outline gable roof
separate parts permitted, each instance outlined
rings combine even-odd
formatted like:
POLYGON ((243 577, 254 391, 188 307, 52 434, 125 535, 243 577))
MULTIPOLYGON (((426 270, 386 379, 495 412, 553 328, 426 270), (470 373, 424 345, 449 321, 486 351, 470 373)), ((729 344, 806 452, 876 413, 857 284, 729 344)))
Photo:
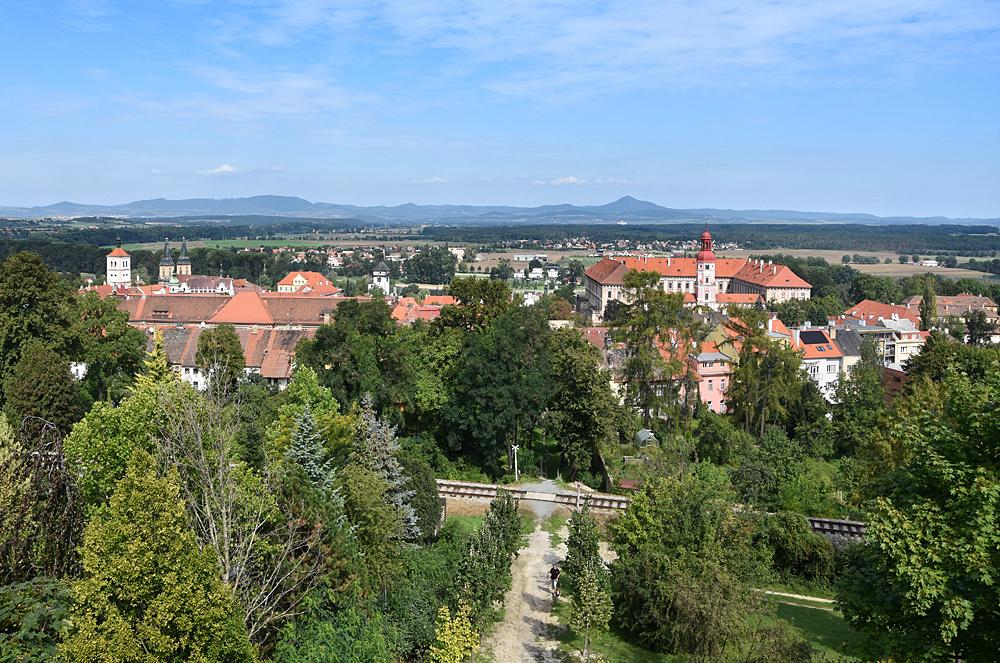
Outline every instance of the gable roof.
POLYGON ((605 258, 585 270, 585 276, 602 285, 621 285, 625 274, 628 270, 620 261, 607 258, 605 258))
POLYGON ((129 257, 130 255, 129 253, 119 246, 118 246, 107 255, 110 257, 129 257))
POLYGON ((245 324, 270 325, 274 323, 274 319, 268 309, 259 293, 251 291, 239 291, 231 299, 208 320, 209 323, 216 324, 228 323, 233 324, 245 324))
POLYGON ((743 266, 734 274, 733 278, 756 285, 769 288, 783 287, 790 288, 812 288, 810 284, 796 274, 787 266, 778 264, 766 263, 762 260, 751 260, 745 262, 743 266))
POLYGON ((328 283, 328 279, 321 273, 313 271, 294 271, 289 273, 277 283, 283 285, 289 286, 294 284, 296 277, 300 276, 307 281, 307 285, 322 284, 328 283))
POLYGON ((918 307, 909 307, 882 303, 874 300, 865 299, 844 311, 844 317, 859 320, 874 320, 883 319, 887 320, 898 319, 907 319, 919 325, 919 312, 918 307))
POLYGON ((841 358, 843 354, 839 346, 835 344, 826 331, 817 329, 815 330, 804 330, 799 332, 798 337, 798 341, 793 343, 792 347, 803 351, 803 359, 828 359, 841 358))

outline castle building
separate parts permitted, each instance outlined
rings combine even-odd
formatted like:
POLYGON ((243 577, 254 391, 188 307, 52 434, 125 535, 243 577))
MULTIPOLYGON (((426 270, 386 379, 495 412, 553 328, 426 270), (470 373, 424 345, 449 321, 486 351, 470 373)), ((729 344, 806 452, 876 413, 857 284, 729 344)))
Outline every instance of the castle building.
POLYGON ((762 302, 781 302, 793 299, 809 299, 812 286, 786 266, 759 259, 717 258, 714 252, 712 234, 706 229, 701 235, 701 249, 695 258, 636 256, 606 257, 586 270, 584 280, 590 316, 594 322, 601 322, 609 301, 625 301, 623 282, 625 274, 631 270, 657 272, 660 276, 660 286, 665 292, 681 294, 686 304, 719 310, 731 305, 749 306, 762 302))
POLYGON ((106 283, 116 289, 128 288, 131 284, 131 259, 130 254, 123 249, 121 245, 121 240, 119 236, 116 247, 106 257, 106 283))

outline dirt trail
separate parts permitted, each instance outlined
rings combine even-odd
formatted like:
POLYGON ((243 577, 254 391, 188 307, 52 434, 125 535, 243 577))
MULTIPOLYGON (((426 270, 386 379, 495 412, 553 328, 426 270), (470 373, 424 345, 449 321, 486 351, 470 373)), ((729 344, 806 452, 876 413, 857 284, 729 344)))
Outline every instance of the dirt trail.
MULTIPOLYGON (((505 598, 505 618, 497 627, 494 633, 484 645, 484 649, 493 653, 495 663, 520 663, 537 662, 554 663, 560 660, 555 651, 559 643, 549 637, 550 628, 557 626, 557 621, 551 613, 552 600, 548 585, 548 571, 555 561, 565 559, 566 547, 564 543, 555 548, 551 546, 549 533, 542 530, 539 523, 535 530, 529 537, 528 546, 522 549, 512 566, 512 586, 505 598)), ((563 541, 566 536, 565 530, 562 534, 563 541)))

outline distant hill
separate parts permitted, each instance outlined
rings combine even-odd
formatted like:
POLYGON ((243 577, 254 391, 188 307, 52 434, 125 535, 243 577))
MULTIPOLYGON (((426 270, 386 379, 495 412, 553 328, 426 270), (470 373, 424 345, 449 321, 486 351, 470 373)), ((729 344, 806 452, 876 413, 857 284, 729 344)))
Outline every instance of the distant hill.
POLYGON ((957 224, 998 225, 1000 219, 947 218, 943 217, 882 217, 861 213, 834 213, 781 210, 675 209, 627 196, 603 205, 583 206, 564 204, 532 207, 460 205, 418 205, 411 203, 395 206, 361 206, 311 201, 296 197, 269 195, 260 195, 242 198, 220 199, 203 198, 174 200, 160 198, 115 205, 87 205, 65 201, 49 205, 30 207, 0 207, 0 217, 20 218, 114 216, 129 218, 160 218, 209 215, 228 216, 251 215, 334 219, 338 218, 390 222, 446 223, 478 225, 505 223, 608 223, 622 220, 646 223, 697 222, 758 223, 853 223, 879 225, 894 224, 957 224))

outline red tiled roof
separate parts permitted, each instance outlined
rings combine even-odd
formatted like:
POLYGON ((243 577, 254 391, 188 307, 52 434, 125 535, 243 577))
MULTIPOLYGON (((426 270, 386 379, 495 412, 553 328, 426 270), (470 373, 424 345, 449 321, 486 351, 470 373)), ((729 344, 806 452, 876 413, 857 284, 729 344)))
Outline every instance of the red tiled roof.
MULTIPOLYGON (((621 285, 626 272, 631 269, 656 272, 663 277, 686 278, 695 278, 697 274, 697 261, 693 258, 630 256, 617 258, 605 258, 586 270, 586 275, 600 285, 621 285)), ((743 259, 719 258, 715 260, 717 278, 735 278, 766 287, 812 288, 810 284, 798 276, 788 266, 773 264, 764 264, 758 261, 750 261, 743 259)))
POLYGON ((898 319, 907 319, 919 325, 919 312, 918 305, 911 308, 904 306, 886 304, 872 300, 866 299, 845 310, 844 316, 857 320, 884 319, 893 319, 894 314, 898 319))
POLYGON ((798 343, 793 342, 792 347, 797 350, 803 350, 803 359, 841 358, 843 354, 838 345, 832 340, 827 332, 823 330, 804 330, 799 333, 800 337, 798 343), (821 336, 822 340, 817 343, 806 343, 803 338, 804 333, 821 336))
POLYGON ((287 286, 294 285, 295 278, 300 275, 307 281, 306 285, 313 286, 320 284, 328 284, 328 279, 321 273, 313 271, 293 271, 288 274, 278 282, 278 285, 283 285, 287 286))
POLYGON ((110 257, 128 257, 131 255, 121 247, 117 247, 111 251, 108 255, 110 257))
POLYGON ((458 301, 453 296, 447 295, 427 295, 423 301, 423 305, 439 305, 437 306, 453 305, 458 301))
POLYGON ((580 327, 578 330, 586 341, 602 352, 605 348, 605 341, 610 328, 606 327, 580 327))
POLYGON ((758 294, 742 293, 719 293, 717 296, 717 302, 724 304, 743 304, 752 305, 761 300, 761 296, 758 294))
POLYGON ((747 261, 734 275, 733 278, 760 286, 771 288, 779 287, 796 288, 811 288, 810 284, 796 274, 787 266, 776 264, 768 264, 759 260, 747 261))
POLYGON ((628 270, 620 261, 607 258, 605 258, 595 264, 590 266, 585 272, 586 276, 598 283, 602 285, 621 285, 625 274, 628 270))
POLYGON ((241 291, 236 294, 207 321, 217 325, 223 323, 240 324, 270 325, 274 323, 274 319, 271 315, 260 294, 252 291, 241 291))

